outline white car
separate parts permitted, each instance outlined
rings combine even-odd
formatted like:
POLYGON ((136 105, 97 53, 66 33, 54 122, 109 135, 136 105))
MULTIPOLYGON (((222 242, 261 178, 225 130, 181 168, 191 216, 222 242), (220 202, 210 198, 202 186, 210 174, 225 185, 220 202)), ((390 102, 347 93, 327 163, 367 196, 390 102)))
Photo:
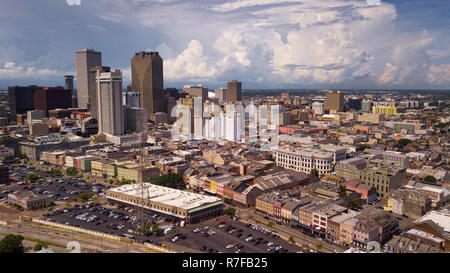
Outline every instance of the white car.
POLYGON ((228 249, 233 248, 235 246, 230 244, 225 247, 228 249))
POLYGON ((197 228, 192 231, 195 233, 197 233, 201 231, 199 230, 201 229, 197 228))
POLYGON ((251 236, 245 239, 247 242, 253 239, 251 236))

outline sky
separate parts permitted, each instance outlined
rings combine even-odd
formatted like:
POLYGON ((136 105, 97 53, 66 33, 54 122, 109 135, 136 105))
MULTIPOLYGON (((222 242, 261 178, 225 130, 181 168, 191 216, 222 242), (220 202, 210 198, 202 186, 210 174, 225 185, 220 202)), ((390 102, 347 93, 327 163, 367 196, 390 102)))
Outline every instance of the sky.
POLYGON ((202 84, 208 88, 226 87, 227 82, 234 79, 241 81, 244 89, 260 88, 407 89, 450 89, 450 1, 445 0, 181 0, 0 0, 0 89, 13 85, 35 84, 49 86, 64 85, 64 74, 76 75, 75 51, 85 48, 92 48, 103 53, 103 65, 123 70, 124 86, 130 83, 130 61, 136 51, 159 51, 164 61, 164 87, 179 87, 188 84, 202 84))

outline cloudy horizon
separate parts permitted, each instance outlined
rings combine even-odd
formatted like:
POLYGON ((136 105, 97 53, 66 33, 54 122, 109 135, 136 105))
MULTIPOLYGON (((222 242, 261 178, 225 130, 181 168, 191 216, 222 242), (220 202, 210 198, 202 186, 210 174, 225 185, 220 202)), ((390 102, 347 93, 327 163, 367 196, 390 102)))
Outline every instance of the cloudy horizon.
POLYGON ((175 87, 200 83, 210 88, 225 87, 228 80, 237 79, 243 83, 243 88, 295 88, 376 89, 449 89, 450 79, 450 3, 445 0, 378 1, 373 0, 178 0, 21 0, 2 0, 0 11, 0 90, 12 85, 63 85, 65 74, 75 75, 75 51, 90 47, 102 52, 102 64, 124 72, 124 86, 130 82, 130 61, 136 51, 159 51, 164 61, 164 87, 175 87))

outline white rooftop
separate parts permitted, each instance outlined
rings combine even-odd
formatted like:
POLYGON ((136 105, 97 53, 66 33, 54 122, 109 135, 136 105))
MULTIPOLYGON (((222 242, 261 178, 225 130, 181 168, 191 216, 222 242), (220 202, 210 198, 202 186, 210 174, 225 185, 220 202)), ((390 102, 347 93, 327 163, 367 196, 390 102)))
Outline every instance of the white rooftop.
POLYGON ((221 199, 215 197, 198 194, 170 188, 161 186, 154 185, 150 183, 138 183, 139 184, 129 184, 116 188, 110 189, 110 191, 125 194, 136 197, 142 197, 150 201, 157 202, 184 209, 193 209, 205 205, 219 201, 221 201, 221 199), (142 189, 142 184, 143 184, 143 192, 142 189))
POLYGON ((416 223, 420 223, 429 220, 433 221, 435 223, 445 230, 445 232, 450 233, 450 211, 448 210, 440 210, 438 211, 431 211, 415 221, 416 223))

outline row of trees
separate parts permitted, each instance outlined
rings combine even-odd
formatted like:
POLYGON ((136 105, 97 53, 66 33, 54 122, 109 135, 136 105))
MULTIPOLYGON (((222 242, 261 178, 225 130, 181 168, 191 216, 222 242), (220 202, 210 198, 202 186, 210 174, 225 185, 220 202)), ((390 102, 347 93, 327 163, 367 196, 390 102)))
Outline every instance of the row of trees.
POLYGON ((184 177, 180 174, 168 174, 170 175, 165 175, 161 176, 155 180, 150 183, 161 186, 163 186, 176 189, 181 189, 185 188, 185 184, 183 178, 184 177))

